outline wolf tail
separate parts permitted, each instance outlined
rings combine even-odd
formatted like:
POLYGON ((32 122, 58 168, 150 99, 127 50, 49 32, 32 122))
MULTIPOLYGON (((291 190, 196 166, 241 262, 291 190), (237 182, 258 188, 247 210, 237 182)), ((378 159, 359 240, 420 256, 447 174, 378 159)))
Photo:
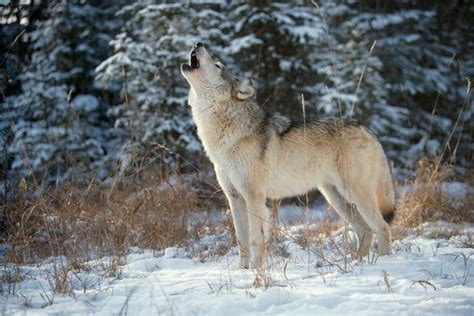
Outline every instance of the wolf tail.
POLYGON ((386 174, 383 174, 379 182, 379 187, 377 193, 377 204, 380 211, 385 221, 390 225, 393 221, 395 216, 396 210, 395 198, 395 194, 392 176, 391 170, 387 162, 386 174))
POLYGON ((390 209, 384 213, 382 212, 383 219, 390 225, 390 223, 391 225, 395 216, 396 208, 392 208, 390 209))

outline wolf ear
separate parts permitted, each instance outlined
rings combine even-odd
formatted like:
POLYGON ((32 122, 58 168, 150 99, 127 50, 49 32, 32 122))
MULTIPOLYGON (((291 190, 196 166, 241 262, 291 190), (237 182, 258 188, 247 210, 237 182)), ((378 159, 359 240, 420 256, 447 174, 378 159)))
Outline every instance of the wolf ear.
POLYGON ((233 90, 232 94, 239 100, 245 100, 255 95, 255 89, 251 86, 241 82, 239 79, 234 79, 233 84, 232 90, 233 90))

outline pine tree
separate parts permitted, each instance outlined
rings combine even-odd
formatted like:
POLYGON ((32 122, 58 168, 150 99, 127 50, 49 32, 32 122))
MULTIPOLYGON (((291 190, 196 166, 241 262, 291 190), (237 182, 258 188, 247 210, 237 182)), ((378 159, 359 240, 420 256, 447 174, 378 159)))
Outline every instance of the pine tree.
MULTIPOLYGON (((123 170, 134 169, 146 159, 146 163, 158 158, 163 151, 158 145, 163 145, 174 152, 184 155, 200 152, 200 146, 194 134, 194 128, 187 101, 188 87, 180 72, 180 64, 187 61, 189 49, 198 41, 203 41, 212 47, 212 53, 218 53, 225 36, 219 28, 225 21, 226 17, 219 13, 224 3, 220 1, 201 1, 197 3, 185 1, 178 2, 158 1, 141 1, 120 10, 122 14, 130 17, 120 33, 113 42, 115 53, 98 67, 97 83, 112 87, 120 91, 123 101, 108 112, 115 121, 115 125, 122 130, 125 146, 121 156, 123 170)), ((171 164, 175 162, 176 156, 166 155, 166 162, 171 164)))
POLYGON ((257 85, 257 101, 265 107, 273 111, 277 111, 301 116, 301 95, 304 94, 310 113, 315 107, 315 86, 319 79, 316 67, 317 57, 314 52, 325 43, 325 31, 320 17, 316 15, 312 6, 300 1, 232 1, 229 7, 229 16, 232 21, 231 38, 229 45, 224 51, 237 65, 236 72, 247 78, 255 78, 257 85))
MULTIPOLYGON (((455 163, 467 165, 472 157, 473 101, 466 94, 467 79, 474 75, 472 25, 470 14, 474 8, 464 1, 427 3, 408 1, 321 1, 319 8, 306 1, 229 0, 177 1, 140 0, 121 8, 118 17, 114 15, 122 2, 63 0, 48 4, 45 17, 32 24, 34 31, 25 33, 33 45, 31 61, 20 77, 22 94, 7 97, 0 110, 0 132, 11 145, 9 164, 23 176, 31 173, 50 182, 81 178, 83 174, 94 171, 105 177, 116 158, 121 160, 123 170, 156 161, 163 152, 160 143, 183 156, 201 157, 202 151, 196 138, 187 100, 188 87, 180 72, 179 65, 187 59, 190 47, 197 41, 204 42, 214 57, 221 60, 235 75, 257 81, 257 100, 264 108, 301 118, 301 99, 304 94, 308 120, 324 115, 357 118, 376 133, 396 166, 410 169, 421 156, 438 155, 455 125, 449 148, 459 148, 455 163), (114 35, 122 21, 124 22, 118 35, 114 35)), ((165 163, 174 165, 176 156, 164 155, 165 163)))
MULTIPOLYGON (((6 181, 12 178, 9 171, 12 158, 8 153, 8 149, 13 138, 12 128, 15 118, 19 116, 14 110, 10 104, 4 101, 7 97, 21 93, 21 82, 19 76, 28 59, 29 44, 27 32, 31 30, 31 27, 37 20, 42 18, 42 13, 45 6, 45 1, 27 1, 11 0, 0 4, 0 113, 0 183, 4 180, 6 181)), ((5 186, 0 184, 0 192, 5 191, 5 186)))
POLYGON ((385 65, 377 54, 379 43, 374 40, 356 36, 355 25, 345 22, 358 12, 344 3, 337 4, 330 2, 326 2, 317 8, 318 14, 323 18, 327 28, 327 42, 314 53, 319 59, 316 66, 317 71, 322 79, 316 86, 318 98, 318 109, 324 113, 334 116, 357 119, 374 132, 382 143, 388 156, 399 166, 407 163, 407 157, 399 153, 410 146, 409 139, 412 129, 407 126, 408 122, 409 111, 395 103, 391 103, 387 89, 387 81, 383 75, 385 65))
POLYGON ((21 84, 19 79, 19 75, 28 57, 28 51, 29 42, 25 32, 31 31, 31 27, 37 20, 42 18, 42 14, 46 4, 45 0, 11 0, 0 2, 0 96, 0 102, 7 96, 21 92, 21 84))
MULTIPOLYGON (((459 71, 459 64, 462 63, 460 36, 440 21, 440 3, 426 6, 405 1, 392 2, 388 1, 381 1, 378 8, 368 1, 362 1, 358 3, 348 1, 342 6, 346 9, 338 16, 338 20, 343 22, 335 26, 339 32, 355 41, 366 42, 378 41, 374 54, 382 63, 381 72, 385 84, 379 87, 386 91, 385 99, 388 103, 404 109, 401 113, 405 113, 403 120, 407 119, 403 133, 395 138, 403 141, 397 148, 398 156, 404 167, 412 168, 417 160, 426 155, 431 157, 440 154, 465 97, 463 90, 465 84, 459 71)), ((397 124, 391 124, 396 130, 401 127, 397 124)))
POLYGON ((97 177, 105 177, 107 170, 100 167, 107 154, 107 140, 105 132, 109 126, 103 125, 103 103, 94 95, 95 89, 93 83, 95 67, 105 56, 110 34, 115 27, 113 13, 114 7, 103 6, 100 0, 86 3, 79 1, 59 1, 48 6, 47 11, 48 19, 37 23, 34 31, 30 33, 33 49, 29 65, 21 76, 23 93, 7 99, 5 103, 16 115, 13 131, 14 136, 10 151, 14 158, 11 168, 17 171, 20 177, 34 176, 38 182, 48 183, 69 180, 82 181, 87 173, 94 172, 97 177))

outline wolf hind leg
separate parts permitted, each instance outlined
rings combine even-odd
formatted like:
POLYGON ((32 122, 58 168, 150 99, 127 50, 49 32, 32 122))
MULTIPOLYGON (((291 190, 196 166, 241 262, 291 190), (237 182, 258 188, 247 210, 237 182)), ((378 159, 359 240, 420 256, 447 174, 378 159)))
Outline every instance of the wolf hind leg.
POLYGON ((389 224, 384 220, 382 215, 377 206, 375 190, 371 190, 360 185, 358 186, 342 192, 341 193, 346 199, 355 203, 361 216, 376 235, 378 244, 378 253, 380 256, 387 255, 391 252, 391 230, 389 224))
POLYGON ((350 203, 344 198, 334 186, 330 185, 326 185, 320 188, 321 193, 325 196, 326 199, 342 218, 350 224, 351 224, 354 229, 358 239, 358 244, 357 255, 358 259, 361 259, 369 254, 373 239, 373 232, 367 223, 360 214, 357 208, 352 207, 350 203))

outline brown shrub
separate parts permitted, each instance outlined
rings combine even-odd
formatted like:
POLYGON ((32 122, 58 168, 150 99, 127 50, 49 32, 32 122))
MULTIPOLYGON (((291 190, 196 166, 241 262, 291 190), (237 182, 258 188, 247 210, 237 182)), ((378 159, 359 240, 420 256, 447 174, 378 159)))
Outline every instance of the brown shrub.
MULTIPOLYGON (((416 227, 425 222, 431 222, 442 220, 453 223, 471 222, 474 220, 472 210, 474 210, 474 196, 470 193, 463 202, 458 200, 443 189, 443 182, 451 181, 455 178, 452 166, 438 162, 434 162, 425 158, 419 161, 418 169, 416 177, 412 180, 408 180, 405 184, 407 192, 399 194, 400 196, 394 223, 394 233, 395 237, 402 237, 404 229, 408 227, 416 227)), ((456 179, 469 185, 471 179, 472 171, 469 171, 464 178, 456 179)))
POLYGON ((132 246, 155 249, 161 249, 175 245, 184 245, 192 236, 188 226, 188 215, 207 202, 200 199, 186 182, 182 176, 173 176, 161 181, 153 178, 153 171, 131 179, 123 179, 108 187, 103 187, 91 182, 87 188, 81 188, 68 184, 35 198, 26 199, 21 193, 15 204, 9 205, 6 214, 6 223, 7 231, 3 240, 9 247, 3 258, 5 264, 33 263, 39 259, 51 256, 65 256, 73 266, 80 269, 83 262, 89 259, 104 256, 110 256, 115 259, 114 267, 132 246))

